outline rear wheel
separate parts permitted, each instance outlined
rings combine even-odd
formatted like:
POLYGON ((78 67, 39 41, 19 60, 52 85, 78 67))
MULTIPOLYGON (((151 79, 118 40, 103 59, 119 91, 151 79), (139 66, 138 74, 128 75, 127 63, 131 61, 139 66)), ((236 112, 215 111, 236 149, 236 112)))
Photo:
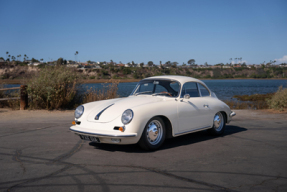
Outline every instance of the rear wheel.
POLYGON ((213 135, 217 135, 216 136, 223 134, 225 129, 226 121, 225 116, 221 113, 223 112, 217 112, 214 117, 213 122, 213 127, 207 131, 213 135))
POLYGON ((139 142, 140 147, 146 150, 155 150, 159 148, 163 143, 165 139, 166 132, 165 127, 165 125, 162 119, 158 117, 153 117, 155 118, 150 119, 146 125, 139 142))

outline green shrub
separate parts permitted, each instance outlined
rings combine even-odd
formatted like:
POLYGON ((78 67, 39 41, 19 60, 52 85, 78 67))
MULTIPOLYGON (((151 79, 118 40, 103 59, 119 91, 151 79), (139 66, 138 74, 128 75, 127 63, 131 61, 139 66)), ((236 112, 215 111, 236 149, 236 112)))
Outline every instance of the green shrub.
POLYGON ((91 76, 88 78, 92 79, 95 79, 95 76, 91 76))
POLYGON ((38 75, 31 80, 28 84, 27 92, 30 97, 29 106, 33 109, 54 109, 73 108, 76 101, 77 96, 78 92, 77 87, 79 76, 75 69, 73 69, 63 66, 57 66, 53 67, 46 67, 41 70, 38 75))
POLYGON ((281 85, 278 90, 271 99, 267 99, 267 102, 269 106, 269 108, 277 110, 283 111, 287 109, 287 88, 282 89, 284 88, 281 85))

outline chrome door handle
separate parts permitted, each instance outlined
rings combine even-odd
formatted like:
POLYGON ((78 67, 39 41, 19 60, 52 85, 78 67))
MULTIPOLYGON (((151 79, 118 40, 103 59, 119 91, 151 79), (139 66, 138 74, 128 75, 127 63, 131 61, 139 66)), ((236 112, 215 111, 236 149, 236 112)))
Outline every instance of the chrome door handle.
POLYGON ((203 107, 209 107, 209 105, 205 105, 204 103, 203 107))

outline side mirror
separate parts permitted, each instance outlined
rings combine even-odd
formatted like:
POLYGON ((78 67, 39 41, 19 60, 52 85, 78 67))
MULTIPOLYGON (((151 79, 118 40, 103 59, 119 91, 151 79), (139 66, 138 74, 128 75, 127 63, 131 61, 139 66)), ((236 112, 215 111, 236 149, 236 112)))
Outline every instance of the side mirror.
POLYGON ((184 99, 190 99, 190 95, 189 94, 185 94, 184 97, 184 99))

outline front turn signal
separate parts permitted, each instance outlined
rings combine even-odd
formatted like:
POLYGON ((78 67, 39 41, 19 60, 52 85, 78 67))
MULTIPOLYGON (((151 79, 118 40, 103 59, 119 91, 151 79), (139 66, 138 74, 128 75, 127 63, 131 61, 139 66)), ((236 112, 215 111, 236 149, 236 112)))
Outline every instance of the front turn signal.
POLYGON ((122 126, 121 128, 120 126, 119 131, 124 132, 124 128, 122 126))
POLYGON ((74 121, 71 123, 74 125, 76 125, 76 122, 74 121))

